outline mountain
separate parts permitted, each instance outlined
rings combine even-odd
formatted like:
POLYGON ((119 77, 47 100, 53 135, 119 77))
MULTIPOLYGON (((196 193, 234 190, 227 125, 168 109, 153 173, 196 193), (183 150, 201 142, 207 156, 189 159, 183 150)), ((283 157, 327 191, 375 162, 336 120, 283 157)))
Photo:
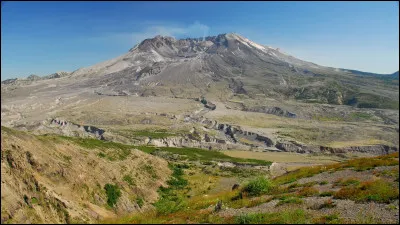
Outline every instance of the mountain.
POLYGON ((29 84, 34 81, 43 80, 45 80, 59 78, 66 76, 70 74, 69 72, 65 72, 61 71, 62 72, 57 72, 52 74, 41 77, 37 75, 32 74, 25 78, 15 78, 7 79, 1 82, 1 84, 29 84))
MULTIPOLYGON (((167 96, 181 98, 195 98, 200 96, 225 101, 236 95, 244 95, 251 99, 256 99, 262 96, 279 100, 293 100, 304 102, 352 105, 357 107, 398 109, 399 85, 396 76, 385 76, 385 79, 370 73, 322 66, 298 59, 275 48, 258 44, 233 32, 205 38, 196 38, 176 39, 171 37, 157 36, 143 41, 132 48, 125 54, 113 59, 88 67, 79 69, 69 74, 53 75, 34 80, 40 80, 61 77, 66 77, 70 80, 67 85, 69 89, 89 89, 99 94, 109 95, 167 96)), ((5 85, 16 81, 6 80, 1 83, 5 85)))
POLYGON ((391 74, 382 74, 366 72, 356 70, 344 69, 340 69, 342 70, 350 72, 357 75, 367 76, 382 77, 389 77, 393 79, 395 79, 398 75, 398 71, 391 74))
POLYGON ((357 76, 362 72, 321 66, 298 59, 281 51, 277 48, 257 44, 235 33, 230 33, 211 37, 201 38, 190 38, 177 40, 171 37, 158 36, 143 41, 121 56, 89 67, 76 70, 71 75, 74 79, 85 78, 85 83, 81 86, 98 87, 96 92, 106 94, 114 94, 123 93, 127 95, 156 96, 165 95, 177 97, 197 97, 202 94, 213 98, 243 94, 253 98, 260 94, 277 99, 293 99, 301 101, 334 104, 344 104, 355 105, 354 101, 362 107, 398 108, 398 94, 398 80, 393 79, 393 84, 384 83, 375 76, 366 78, 357 76))

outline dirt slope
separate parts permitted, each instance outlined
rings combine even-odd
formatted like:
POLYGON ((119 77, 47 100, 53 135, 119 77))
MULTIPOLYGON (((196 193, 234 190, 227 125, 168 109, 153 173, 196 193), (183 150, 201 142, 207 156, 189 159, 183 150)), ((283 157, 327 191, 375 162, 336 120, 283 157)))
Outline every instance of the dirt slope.
POLYGON ((137 211, 150 207, 149 203, 153 202, 158 198, 157 190, 160 185, 164 185, 171 172, 166 161, 134 149, 122 151, 118 149, 85 148, 77 145, 67 139, 58 139, 54 137, 36 136, 23 132, 12 130, 2 127, 1 132, 1 223, 59 223, 82 222, 93 222, 100 219, 137 211), (107 205, 107 195, 104 188, 105 184, 118 185, 122 194, 113 208, 107 205), (139 198, 144 199, 144 204, 141 208, 137 203, 139 198))

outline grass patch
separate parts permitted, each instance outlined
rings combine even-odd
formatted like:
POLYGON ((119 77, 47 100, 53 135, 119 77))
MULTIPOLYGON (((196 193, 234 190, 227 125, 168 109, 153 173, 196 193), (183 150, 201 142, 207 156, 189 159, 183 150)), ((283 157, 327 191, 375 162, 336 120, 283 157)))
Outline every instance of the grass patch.
POLYGON ((397 182, 399 181, 399 168, 397 167, 392 168, 387 170, 379 171, 373 171, 373 174, 376 176, 383 176, 392 177, 396 180, 393 180, 397 182))
POLYGON ((98 157, 106 158, 111 161, 119 160, 123 160, 127 158, 130 154, 131 153, 131 149, 134 149, 134 146, 128 145, 112 142, 105 141, 91 138, 81 138, 73 137, 61 136, 57 136, 57 139, 58 138, 72 142, 84 148, 89 149, 98 149, 105 150, 105 152, 102 152, 98 153, 98 157))
POLYGON ((307 177, 311 177, 317 174, 327 171, 332 171, 332 172, 347 168, 351 168, 357 171, 361 171, 368 170, 381 166, 390 166, 399 165, 399 159, 398 161, 399 153, 397 152, 390 154, 381 156, 365 158, 360 158, 349 160, 348 161, 334 164, 317 166, 307 167, 300 168, 278 177, 274 178, 273 182, 276 184, 285 184, 294 182, 302 178, 307 177))
POLYGON ((301 185, 299 186, 307 187, 311 187, 319 183, 315 181, 311 181, 313 182, 308 182, 301 185))
MULTIPOLYGON (((196 161, 198 160, 203 162, 212 161, 216 161, 229 162, 241 164, 250 164, 255 165, 270 166, 273 162, 262 160, 237 158, 226 155, 218 151, 214 151, 201 149, 197 148, 190 148, 182 147, 184 148, 166 147, 142 146, 136 146, 106 141, 90 138, 82 138, 62 136, 48 135, 43 135, 41 136, 37 136, 43 139, 53 138, 52 141, 62 140, 66 140, 74 143, 84 148, 89 149, 97 149, 106 150, 106 152, 102 154, 101 153, 97 154, 101 157, 103 156, 112 161, 117 160, 123 160, 127 158, 130 154, 132 149, 137 149, 150 154, 156 151, 165 151, 173 154, 177 154, 185 157, 191 161, 196 161)), ((5 130, 9 130, 7 127, 5 130)))
POLYGON ((147 172, 153 179, 157 179, 158 177, 158 176, 155 171, 152 165, 147 165, 149 164, 145 165, 142 166, 143 170, 147 172))
POLYGON ((298 209, 294 210, 290 210, 278 213, 257 213, 247 214, 236 216, 234 218, 234 222, 237 224, 303 224, 307 222, 308 220, 306 213, 301 209, 298 209))
POLYGON ((135 184, 135 183, 132 177, 128 174, 124 176, 123 179, 123 180, 129 184, 130 186, 134 186, 135 184))
POLYGON ((237 163, 246 164, 252 164, 256 165, 271 166, 272 162, 261 160, 253 159, 249 159, 235 158, 224 154, 218 151, 207 150, 195 148, 188 148, 184 147, 180 148, 170 147, 161 147, 141 146, 137 146, 136 148, 143 151, 148 153, 152 153, 156 151, 166 151, 171 153, 185 156, 188 160, 192 161, 196 161, 198 160, 203 162, 208 161, 217 161, 237 163))
POLYGON ((99 152, 98 155, 99 157, 104 158, 107 156, 102 152, 99 152))
POLYGON ((384 180, 377 180, 375 181, 370 181, 364 182, 360 184, 356 187, 344 187, 334 194, 334 198, 341 199, 349 199, 353 200, 357 202, 363 202, 372 201, 382 203, 390 203, 391 201, 399 198, 399 189, 393 184, 384 180))
POLYGON ((326 215, 315 219, 314 218, 313 223, 318 224, 341 224, 342 222, 342 220, 340 219, 338 214, 329 214, 331 215, 326 215))
POLYGON ((303 202, 303 200, 301 198, 293 196, 283 196, 280 201, 275 205, 278 206, 285 204, 302 204, 303 202))
POLYGON ((319 192, 316 188, 310 187, 304 187, 298 191, 297 194, 298 196, 307 197, 311 196, 315 196, 319 194, 319 192))
POLYGON ((356 186, 360 184, 360 181, 355 178, 349 178, 345 179, 341 178, 339 179, 334 182, 334 186, 349 186, 351 185, 356 186))
POLYGON ((326 181, 323 181, 319 182, 319 185, 326 185, 330 182, 326 181))
POLYGON ((160 129, 156 130, 123 130, 113 131, 121 135, 129 138, 142 137, 148 137, 154 139, 158 139, 170 137, 179 135, 180 134, 169 132, 164 129, 160 129))
POLYGON ((359 112, 353 112, 349 114, 349 117, 352 119, 358 120, 361 119, 368 120, 366 119, 371 119, 373 116, 367 113, 359 112))

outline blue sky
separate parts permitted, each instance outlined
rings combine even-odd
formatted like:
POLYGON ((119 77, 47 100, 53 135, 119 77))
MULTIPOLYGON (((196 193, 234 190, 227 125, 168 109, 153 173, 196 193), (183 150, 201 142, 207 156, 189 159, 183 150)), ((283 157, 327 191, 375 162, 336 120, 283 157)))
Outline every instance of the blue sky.
POLYGON ((123 54, 140 41, 158 34, 172 36, 176 38, 209 36, 224 33, 235 32, 258 43, 279 48, 283 51, 298 58, 326 66, 354 69, 378 73, 392 73, 399 70, 399 4, 395 2, 5 2, 1 9, 1 80, 16 77, 24 77, 32 74, 47 75, 57 71, 71 71, 113 58, 123 54))

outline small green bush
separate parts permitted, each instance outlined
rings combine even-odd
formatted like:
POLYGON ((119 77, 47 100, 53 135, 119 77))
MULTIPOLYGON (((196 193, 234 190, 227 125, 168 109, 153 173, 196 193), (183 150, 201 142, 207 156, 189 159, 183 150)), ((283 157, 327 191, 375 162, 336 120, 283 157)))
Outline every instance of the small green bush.
POLYGON ((140 208, 143 206, 144 202, 143 198, 139 197, 136 199, 136 202, 140 208))
POLYGON ((320 196, 321 197, 325 197, 334 195, 334 192, 332 191, 328 191, 320 193, 319 197, 320 196))
POLYGON ((329 183, 326 181, 322 181, 318 183, 320 184, 318 185, 325 185, 329 183))
POLYGON ((31 198, 31 203, 33 204, 37 204, 38 203, 38 199, 34 197, 31 198))
POLYGON ((114 206, 117 202, 119 197, 121 196, 121 192, 118 186, 117 185, 107 184, 104 187, 105 191, 106 189, 107 198, 108 196, 107 203, 110 207, 114 207, 114 206))
POLYGON ((268 193, 273 187, 273 185, 271 181, 264 177, 257 177, 249 182, 245 187, 243 191, 248 193, 250 197, 251 196, 257 196, 268 193))

